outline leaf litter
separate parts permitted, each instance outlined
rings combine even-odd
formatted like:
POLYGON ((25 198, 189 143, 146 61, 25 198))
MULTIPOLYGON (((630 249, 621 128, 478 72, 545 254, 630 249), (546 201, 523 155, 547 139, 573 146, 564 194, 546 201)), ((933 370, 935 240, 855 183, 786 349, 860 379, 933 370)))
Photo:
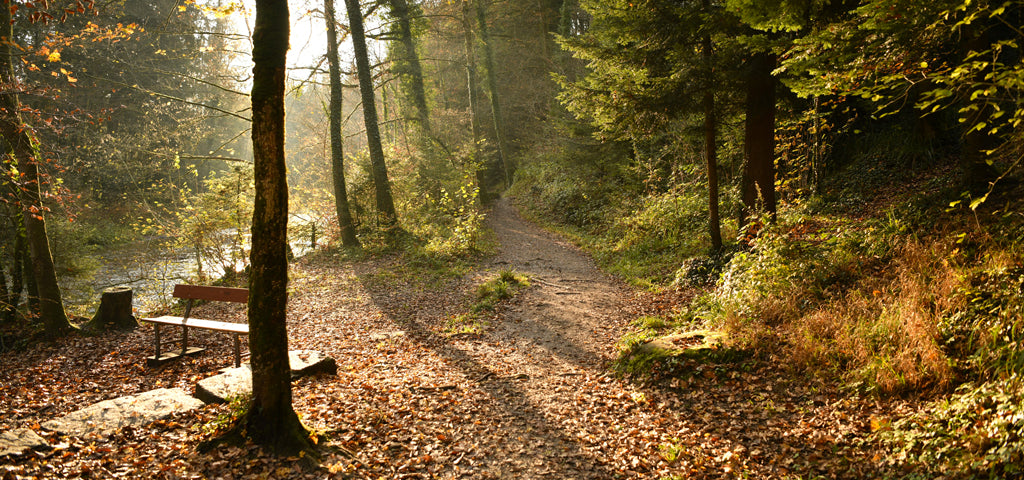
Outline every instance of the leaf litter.
MULTIPOLYGON (((559 239, 521 220, 506 202, 494 210, 489 221, 502 247, 497 256, 481 261, 475 273, 428 284, 395 276, 383 280, 378 272, 401 271, 401 258, 381 257, 352 262, 321 253, 293 265, 288 317, 290 349, 317 349, 338 360, 338 375, 300 378, 293 385, 293 406, 314 433, 323 453, 319 469, 304 469, 299 458, 275 458, 254 445, 224 446, 199 454, 196 448, 230 412, 228 405, 212 405, 140 428, 123 428, 107 439, 62 437, 39 428, 42 422, 99 401, 163 387, 179 387, 191 392, 196 382, 231 364, 230 337, 196 331, 196 343, 209 347, 206 354, 147 369, 143 358, 151 354, 151 328, 91 337, 76 336, 0 356, 0 431, 26 427, 37 431, 55 447, 50 450, 0 459, 0 479, 39 478, 209 478, 213 479, 302 478, 542 479, 871 477, 881 475, 881 457, 864 440, 881 421, 917 408, 911 401, 859 398, 765 360, 729 365, 691 364, 687 374, 638 385, 609 373, 616 342, 636 315, 682 305, 682 295, 633 292, 597 271, 589 259, 559 239), (533 287, 495 309, 481 334, 451 337, 444 334, 446 320, 467 310, 480 277, 510 268, 530 276, 533 287)), ((245 311, 233 305, 213 304, 201 306, 195 315, 244 322, 245 311)))

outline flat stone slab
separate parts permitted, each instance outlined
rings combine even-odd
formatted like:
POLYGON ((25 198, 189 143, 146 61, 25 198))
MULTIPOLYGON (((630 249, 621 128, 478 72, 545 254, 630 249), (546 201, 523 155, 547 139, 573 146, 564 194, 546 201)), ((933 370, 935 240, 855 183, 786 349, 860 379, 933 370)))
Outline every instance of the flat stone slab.
POLYGON ((195 398, 178 388, 152 390, 138 395, 122 397, 110 400, 105 400, 57 419, 43 423, 42 428, 66 435, 84 436, 95 434, 106 436, 125 426, 141 426, 169 416, 175 413, 189 411, 204 406, 203 402, 195 398))
POLYGON ((335 359, 327 356, 321 352, 312 350, 295 350, 289 352, 289 361, 293 379, 298 377, 310 375, 321 374, 337 375, 337 364, 335 359))
POLYGON ((45 450, 50 448, 49 443, 43 438, 30 429, 24 428, 4 432, 0 432, 0 457, 4 457, 10 455, 21 455, 30 450, 45 450))
POLYGON ((208 404, 217 403, 226 403, 232 398, 250 394, 252 390, 252 375, 249 364, 238 367, 224 369, 220 374, 203 379, 197 382, 194 394, 196 398, 208 404))
MULTIPOLYGON (((250 394, 252 390, 252 375, 250 366, 246 364, 239 367, 223 369, 222 373, 199 381, 196 385, 194 396, 206 403, 226 403, 232 398, 250 394)), ((288 352, 292 378, 322 373, 336 376, 337 370, 336 361, 320 352, 309 350, 297 350, 288 352)))

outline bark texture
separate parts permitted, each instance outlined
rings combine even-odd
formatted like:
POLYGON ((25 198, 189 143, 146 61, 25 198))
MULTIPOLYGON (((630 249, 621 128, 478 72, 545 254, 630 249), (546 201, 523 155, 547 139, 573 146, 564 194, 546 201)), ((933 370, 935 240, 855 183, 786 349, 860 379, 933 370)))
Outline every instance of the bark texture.
POLYGON ((286 323, 288 268, 286 259, 288 198, 284 145, 284 95, 289 28, 287 0, 257 0, 253 41, 254 75, 251 99, 253 114, 252 140, 254 157, 255 197, 252 230, 251 267, 248 310, 253 393, 252 402, 244 420, 245 430, 252 440, 280 454, 290 455, 311 449, 307 433, 293 410, 289 366, 286 323))
POLYGON ((358 0, 345 0, 356 63, 366 132, 372 172, 375 187, 378 221, 382 229, 389 232, 397 226, 397 219, 382 147, 371 71, 365 38, 361 8, 358 0))
POLYGON ((757 212, 764 212, 773 217, 776 211, 774 154, 775 108, 775 79, 772 75, 775 63, 774 55, 767 53, 756 53, 751 60, 747 81, 743 186, 742 198, 743 202, 739 222, 742 229, 757 212))
POLYGON ((57 280, 47 235, 44 214, 45 210, 41 200, 41 184, 38 166, 40 159, 37 142, 32 133, 31 127, 24 123, 20 114, 20 100, 16 92, 16 79, 11 61, 12 56, 11 47, 14 39, 10 8, 0 8, 0 19, 3 41, 0 41, 0 80, 6 87, 0 95, 0 132, 10 146, 20 177, 19 200, 21 204, 24 228, 31 258, 33 280, 38 298, 39 313, 44 323, 47 336, 53 338, 61 336, 74 329, 68 318, 63 306, 61 291, 57 280))
POLYGON ((329 112, 331 152, 331 168, 336 210, 343 247, 356 247, 360 245, 356 235, 355 226, 347 196, 344 166, 343 133, 342 114, 343 98, 336 17, 334 0, 324 0, 327 29, 329 73, 330 77, 330 93, 329 112))

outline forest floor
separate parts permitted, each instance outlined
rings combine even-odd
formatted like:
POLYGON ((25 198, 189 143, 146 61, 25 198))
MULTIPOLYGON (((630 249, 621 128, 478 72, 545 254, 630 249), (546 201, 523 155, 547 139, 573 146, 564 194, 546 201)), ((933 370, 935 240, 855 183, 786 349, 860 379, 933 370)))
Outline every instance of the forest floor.
MULTIPOLYGON (((687 294, 634 292, 597 270, 592 261, 571 245, 519 218, 506 199, 493 210, 488 220, 500 245, 498 255, 478 261, 470 272, 422 277, 398 256, 352 261, 323 252, 294 264, 288 317, 291 349, 319 349, 338 360, 338 375, 302 378, 293 385, 294 407, 306 424, 317 432, 324 453, 319 471, 304 470, 300 459, 273 458, 254 446, 223 446, 203 455, 195 449, 231 412, 229 406, 210 406, 141 428, 123 428, 107 440, 58 437, 39 428, 41 422, 99 401, 161 387, 180 386, 191 393, 195 382, 232 363, 229 336, 197 332, 198 341, 211 347, 205 354, 153 369, 145 368, 152 333, 149 327, 91 337, 79 336, 0 354, 0 432, 19 427, 35 428, 56 446, 53 450, 0 459, 0 479, 17 478, 506 478, 510 479, 717 478, 866 478, 879 474, 879 456, 865 440, 873 427, 918 407, 911 401, 865 399, 791 372, 768 359, 751 358, 728 364, 693 364, 691 376, 653 383, 637 383, 614 376, 609 367, 617 352, 615 344, 635 317, 675 307, 687 294), (529 276, 531 286, 487 316, 479 333, 450 334, 450 321, 472 305, 476 286, 508 268, 529 276)), ((197 311, 201 317, 244 321, 244 311, 232 306, 210 304, 197 311)))

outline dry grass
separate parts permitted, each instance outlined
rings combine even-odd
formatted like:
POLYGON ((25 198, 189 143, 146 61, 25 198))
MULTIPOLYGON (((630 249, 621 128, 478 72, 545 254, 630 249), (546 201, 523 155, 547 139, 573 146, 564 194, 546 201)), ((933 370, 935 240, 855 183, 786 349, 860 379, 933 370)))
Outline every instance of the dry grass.
POLYGON ((784 327, 794 365, 830 369, 854 382, 861 380, 885 393, 898 393, 910 389, 947 388, 954 381, 954 371, 940 344, 939 322, 944 315, 959 307, 956 292, 962 285, 964 277, 962 269, 949 262, 954 246, 942 241, 924 243, 912 240, 900 248, 884 277, 866 277, 841 297, 790 323, 784 327))

